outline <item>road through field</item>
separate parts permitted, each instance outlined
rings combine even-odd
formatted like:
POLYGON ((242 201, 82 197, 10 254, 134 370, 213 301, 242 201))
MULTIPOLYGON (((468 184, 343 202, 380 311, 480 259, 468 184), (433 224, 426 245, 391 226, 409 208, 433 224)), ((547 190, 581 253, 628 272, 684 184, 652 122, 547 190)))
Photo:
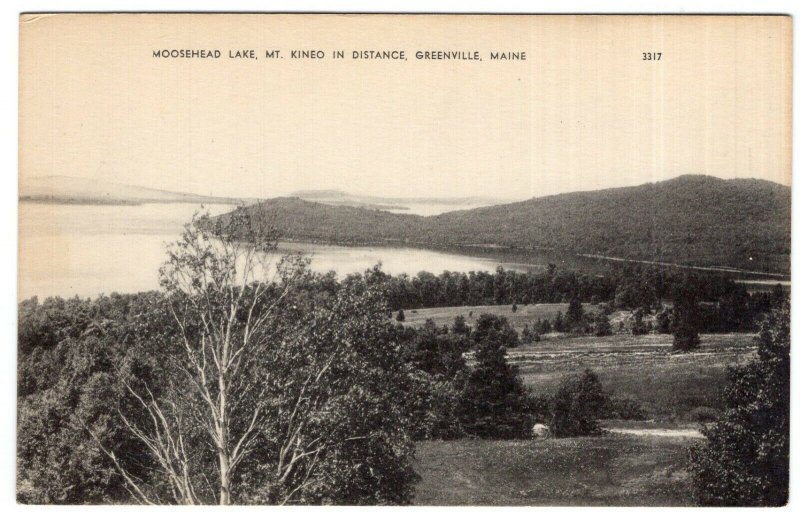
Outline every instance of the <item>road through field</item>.
POLYGON ((698 429, 675 429, 653 428, 646 429, 626 428, 606 428, 605 431, 617 434, 650 437, 672 437, 695 438, 705 438, 698 429))

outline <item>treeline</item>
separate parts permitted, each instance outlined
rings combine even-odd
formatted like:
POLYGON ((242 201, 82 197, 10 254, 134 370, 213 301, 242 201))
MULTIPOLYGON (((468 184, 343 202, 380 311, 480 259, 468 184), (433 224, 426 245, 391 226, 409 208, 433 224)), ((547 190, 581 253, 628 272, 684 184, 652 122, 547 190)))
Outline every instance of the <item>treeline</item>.
POLYGON ((478 305, 496 305, 550 303, 565 303, 576 300, 582 303, 605 304, 609 309, 607 314, 616 309, 641 310, 646 315, 664 310, 664 304, 689 296, 698 302, 702 329, 708 332, 723 332, 739 330, 753 330, 759 317, 781 302, 786 292, 779 286, 768 292, 748 292, 746 287, 730 278, 711 273, 698 274, 633 265, 617 266, 606 275, 593 275, 570 270, 562 270, 551 264, 545 271, 523 273, 498 267, 495 273, 481 272, 458 273, 446 271, 438 275, 423 271, 412 277, 404 274, 393 276, 376 269, 375 279, 385 282, 389 305, 393 310, 478 305))

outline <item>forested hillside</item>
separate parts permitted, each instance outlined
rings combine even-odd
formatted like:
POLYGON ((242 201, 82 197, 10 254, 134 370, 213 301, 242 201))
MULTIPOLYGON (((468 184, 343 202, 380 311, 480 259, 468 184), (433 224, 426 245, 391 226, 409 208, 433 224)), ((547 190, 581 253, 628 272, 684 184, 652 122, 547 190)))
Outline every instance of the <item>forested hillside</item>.
POLYGON ((404 243, 446 247, 495 245, 527 249, 550 249, 564 252, 702 265, 727 266, 760 271, 789 272, 791 202, 790 188, 763 180, 747 179, 726 180, 704 176, 687 176, 662 182, 632 187, 556 195, 508 204, 452 212, 425 217, 349 207, 324 205, 292 198, 277 198, 247 208, 278 226, 286 239, 301 239, 346 244, 404 243))

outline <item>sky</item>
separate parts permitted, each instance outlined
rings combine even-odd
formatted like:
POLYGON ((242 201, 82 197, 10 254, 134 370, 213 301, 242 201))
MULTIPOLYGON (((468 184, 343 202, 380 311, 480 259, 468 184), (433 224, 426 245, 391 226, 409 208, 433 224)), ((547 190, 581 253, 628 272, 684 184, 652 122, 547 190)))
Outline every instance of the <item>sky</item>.
POLYGON ((223 196, 273 197, 301 189, 340 189, 352 193, 404 197, 487 196, 512 199, 639 184, 696 172, 726 178, 757 177, 789 185, 791 177, 791 23, 788 17, 570 16, 356 16, 91 14, 21 17, 20 94, 20 178, 53 175, 84 177, 171 190, 223 196), (219 49, 221 59, 168 59, 152 57, 160 49, 219 49), (417 60, 416 51, 478 51, 483 60, 417 60), (352 60, 352 50, 404 50, 407 61, 352 60), (525 61, 492 61, 492 51, 525 52, 525 61), (290 59, 292 50, 324 50, 326 59, 290 59), (229 59, 228 52, 252 48, 259 59, 229 59), (280 49, 284 59, 266 59, 266 50, 280 49), (661 52, 659 61, 643 60, 643 52, 661 52), (331 60, 333 50, 344 51, 346 59, 331 60))

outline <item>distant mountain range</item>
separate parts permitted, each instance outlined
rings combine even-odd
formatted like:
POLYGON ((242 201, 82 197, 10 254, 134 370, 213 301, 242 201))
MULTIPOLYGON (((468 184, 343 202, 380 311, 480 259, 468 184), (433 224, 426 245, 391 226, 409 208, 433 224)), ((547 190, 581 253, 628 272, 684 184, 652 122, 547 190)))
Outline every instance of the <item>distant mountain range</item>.
POLYGON ((23 201, 51 202, 56 203, 134 205, 145 203, 194 203, 241 204, 253 203, 258 200, 223 197, 219 197, 176 192, 99 180, 65 176, 46 176, 42 177, 31 177, 20 181, 19 199, 23 201))
POLYGON ((512 203, 448 212, 433 216, 401 214, 292 198, 276 198, 246 207, 255 215, 268 218, 282 229, 286 238, 344 244, 412 244, 433 247, 500 247, 527 250, 549 250, 598 256, 787 273, 790 267, 791 229, 791 196, 789 187, 758 179, 721 179, 699 175, 685 175, 671 180, 631 187, 561 194, 512 203))
MULTIPOLYGON (((207 203, 252 204, 261 200, 253 198, 220 197, 171 191, 100 180, 75 177, 55 176, 32 177, 20 181, 19 200, 28 201, 76 204, 97 204, 136 205, 144 203, 207 203)), ((503 200, 486 197, 439 198, 408 198, 382 197, 353 194, 338 190, 302 190, 294 192, 290 196, 328 205, 349 206, 377 210, 397 211, 408 210, 410 205, 427 204, 439 204, 442 211, 463 208, 491 205, 504 202, 503 200)))

